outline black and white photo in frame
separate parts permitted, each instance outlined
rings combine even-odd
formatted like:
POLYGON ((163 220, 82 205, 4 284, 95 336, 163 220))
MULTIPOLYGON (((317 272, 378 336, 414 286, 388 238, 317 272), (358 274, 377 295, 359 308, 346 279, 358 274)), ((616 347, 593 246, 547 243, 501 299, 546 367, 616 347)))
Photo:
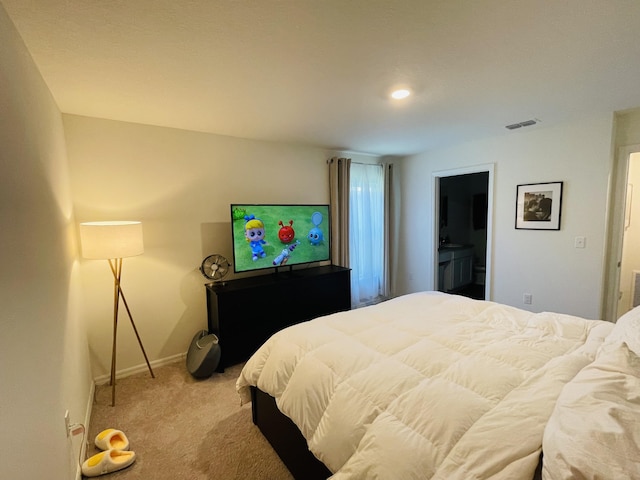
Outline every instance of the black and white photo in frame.
POLYGON ((549 230, 560 230, 560 225, 563 182, 545 182, 547 183, 523 184, 517 186, 516 211, 516 229, 549 230))

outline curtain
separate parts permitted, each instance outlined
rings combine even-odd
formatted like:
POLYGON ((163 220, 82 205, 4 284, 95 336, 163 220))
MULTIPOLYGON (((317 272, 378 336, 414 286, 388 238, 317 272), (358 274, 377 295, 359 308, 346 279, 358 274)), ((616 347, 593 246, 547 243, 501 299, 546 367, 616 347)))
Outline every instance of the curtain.
POLYGON ((349 194, 350 172, 351 159, 333 157, 329 162, 330 203, 331 215, 331 247, 332 263, 339 266, 349 267, 349 194))
POLYGON ((332 263, 351 269, 351 302, 353 308, 378 302, 390 296, 390 225, 392 164, 363 164, 351 161, 351 159, 334 157, 329 162, 332 228, 331 233, 332 263))
POLYGON ((351 275, 352 305, 357 306, 367 305, 378 302, 386 297, 388 293, 388 233, 386 217, 388 213, 386 192, 387 188, 387 166, 379 164, 362 164, 352 163, 350 173, 349 243, 351 275))
POLYGON ((392 213, 394 193, 392 188, 393 182, 393 168, 392 164, 383 164, 384 172, 384 233, 383 231, 384 239, 383 279, 382 296, 388 299, 391 295, 391 274, 390 269, 392 245, 392 213))

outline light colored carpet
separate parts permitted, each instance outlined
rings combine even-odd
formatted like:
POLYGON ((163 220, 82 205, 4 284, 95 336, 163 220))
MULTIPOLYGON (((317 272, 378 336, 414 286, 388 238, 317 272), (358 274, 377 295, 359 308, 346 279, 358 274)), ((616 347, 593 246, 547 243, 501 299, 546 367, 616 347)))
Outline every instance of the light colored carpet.
POLYGON ((130 440, 130 450, 136 452, 137 458, 134 464, 126 469, 99 477, 117 480, 235 480, 293 480, 292 476, 252 421, 250 403, 242 406, 234 387, 242 365, 231 366, 223 373, 216 373, 208 379, 199 380, 191 377, 182 361, 154 369, 155 379, 147 372, 118 380, 116 388, 116 405, 111 407, 111 385, 97 385, 89 431, 87 433, 87 456, 98 452, 93 442, 98 433, 107 428, 115 428, 123 431, 130 440))

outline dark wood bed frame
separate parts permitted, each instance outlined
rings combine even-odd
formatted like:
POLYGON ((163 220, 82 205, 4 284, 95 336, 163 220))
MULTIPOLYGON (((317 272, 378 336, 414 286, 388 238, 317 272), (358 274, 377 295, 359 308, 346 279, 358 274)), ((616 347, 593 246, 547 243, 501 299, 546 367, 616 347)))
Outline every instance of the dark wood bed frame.
POLYGON ((305 439, 295 424, 286 416, 280 412, 273 397, 252 386, 251 388, 252 414, 253 422, 267 439, 295 479, 306 480, 325 480, 332 475, 329 469, 310 452, 305 439))

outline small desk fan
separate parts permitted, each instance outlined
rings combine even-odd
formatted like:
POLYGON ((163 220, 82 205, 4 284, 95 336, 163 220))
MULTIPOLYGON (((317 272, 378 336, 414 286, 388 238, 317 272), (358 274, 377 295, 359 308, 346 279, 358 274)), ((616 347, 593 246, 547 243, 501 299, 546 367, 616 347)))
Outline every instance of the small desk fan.
POLYGON ((205 278, 215 281, 219 281, 229 272, 230 264, 226 258, 219 254, 213 254, 204 258, 199 269, 205 278))

